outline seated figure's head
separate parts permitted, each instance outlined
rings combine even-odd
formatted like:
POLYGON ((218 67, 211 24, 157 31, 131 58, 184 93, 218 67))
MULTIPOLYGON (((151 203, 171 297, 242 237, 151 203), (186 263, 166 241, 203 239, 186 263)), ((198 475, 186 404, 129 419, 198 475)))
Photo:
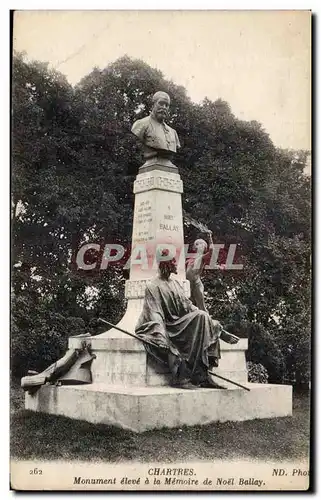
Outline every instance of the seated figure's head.
MULTIPOLYGON (((169 278, 171 273, 176 274, 177 274, 177 266, 176 259, 174 258, 170 260, 159 260, 159 264, 158 264, 160 276, 163 278, 167 279, 169 278)), ((161 256, 163 257, 167 256, 169 252, 167 251, 169 250, 165 249, 162 252, 161 256)))
POLYGON ((208 250, 208 245, 206 241, 202 239, 199 239, 195 240, 193 245, 193 249, 199 253, 203 253, 208 250))
POLYGON ((157 121, 162 122, 167 118, 169 110, 170 103, 170 99, 169 95, 165 92, 161 91, 157 91, 153 96, 152 101, 153 105, 152 110, 152 115, 157 121))

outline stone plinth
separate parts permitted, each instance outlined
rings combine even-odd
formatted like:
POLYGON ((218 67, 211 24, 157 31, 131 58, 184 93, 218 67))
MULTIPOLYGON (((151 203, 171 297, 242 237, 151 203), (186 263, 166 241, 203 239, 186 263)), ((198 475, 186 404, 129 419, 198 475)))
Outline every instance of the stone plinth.
POLYGON ((34 396, 26 395, 26 408, 30 410, 48 413, 87 421, 93 423, 101 423, 139 432, 156 429, 210 424, 214 422, 239 421, 286 416, 292 415, 292 387, 283 385, 259 384, 248 384, 249 392, 242 389, 233 390, 213 389, 207 389, 185 390, 167 387, 127 387, 122 385, 118 386, 114 384, 95 383, 87 386, 43 386, 34 396))

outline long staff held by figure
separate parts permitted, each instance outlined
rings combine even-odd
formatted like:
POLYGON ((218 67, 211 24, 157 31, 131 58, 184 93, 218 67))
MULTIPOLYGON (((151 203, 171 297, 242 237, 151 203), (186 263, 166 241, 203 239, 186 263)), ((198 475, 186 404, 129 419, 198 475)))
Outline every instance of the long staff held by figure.
MULTIPOLYGON (((166 346, 161 346, 155 343, 150 340, 144 339, 135 334, 129 332, 107 321, 102 318, 98 318, 98 320, 121 332, 130 336, 141 342, 148 344, 157 348, 164 347, 166 346)), ((216 373, 209 370, 208 369, 208 373, 218 378, 237 386, 244 389, 248 391, 250 391, 251 390, 247 387, 239 383, 217 374, 216 373)))

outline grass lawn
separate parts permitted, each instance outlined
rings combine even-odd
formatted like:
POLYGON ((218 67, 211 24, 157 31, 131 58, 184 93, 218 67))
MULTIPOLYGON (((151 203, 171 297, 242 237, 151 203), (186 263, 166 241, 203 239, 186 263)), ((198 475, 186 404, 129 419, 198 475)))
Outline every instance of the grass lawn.
POLYGON ((294 396, 294 408, 292 417, 236 422, 215 423, 210 425, 148 431, 140 434, 103 425, 96 425, 66 418, 30 412, 23 409, 23 392, 17 383, 13 383, 11 394, 11 458, 55 460, 53 459, 115 462, 129 460, 144 462, 175 462, 205 460, 210 461, 221 459, 227 460, 236 458, 280 461, 307 458, 309 451, 309 395, 305 393, 294 396))

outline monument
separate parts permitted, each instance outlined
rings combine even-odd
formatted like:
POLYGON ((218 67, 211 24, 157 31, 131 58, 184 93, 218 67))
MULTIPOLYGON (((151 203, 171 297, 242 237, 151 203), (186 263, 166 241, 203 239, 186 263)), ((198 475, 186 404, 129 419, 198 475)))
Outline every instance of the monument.
POLYGON ((150 115, 134 123, 132 131, 142 143, 145 162, 139 169, 133 188, 135 197, 130 275, 125 287, 127 310, 116 328, 112 328, 96 336, 83 338, 75 336, 69 338, 69 349, 80 350, 87 345, 93 358, 91 364, 92 383, 81 385, 58 386, 47 384, 32 394, 26 393, 24 406, 30 410, 66 416, 91 422, 113 425, 139 432, 157 428, 207 424, 212 422, 232 420, 236 421, 292 415, 292 386, 248 383, 245 354, 248 344, 246 339, 241 339, 235 344, 229 344, 220 339, 221 358, 218 367, 212 369, 218 374, 247 386, 249 392, 226 382, 223 389, 199 388, 188 390, 170 385, 171 375, 168 367, 158 364, 146 353, 143 343, 121 332, 118 328, 134 333, 143 308, 146 285, 158 274, 156 254, 164 248, 169 249, 177 263, 176 279, 188 298, 191 288, 185 274, 184 242, 182 207, 183 184, 176 166, 172 161, 180 144, 176 131, 165 123, 171 101, 167 93, 157 91, 153 98, 153 107, 150 115))

